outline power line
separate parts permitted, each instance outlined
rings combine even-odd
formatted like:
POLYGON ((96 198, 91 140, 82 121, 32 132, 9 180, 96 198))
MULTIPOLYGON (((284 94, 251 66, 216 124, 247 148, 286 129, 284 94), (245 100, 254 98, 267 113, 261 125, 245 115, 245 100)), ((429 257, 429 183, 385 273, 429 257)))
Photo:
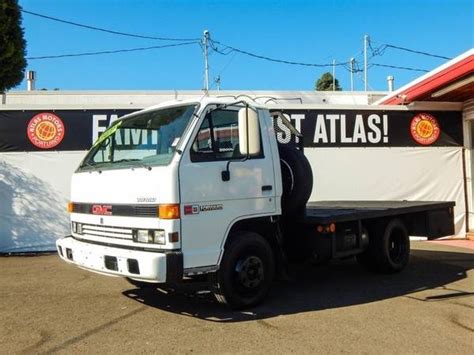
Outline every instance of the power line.
MULTIPOLYGON (((256 54, 249 52, 227 45, 215 40, 210 39, 210 44, 212 49, 216 52, 223 55, 227 55, 233 52, 244 54, 252 57, 269 61, 286 64, 293 65, 307 66, 314 67, 331 67, 335 65, 332 63, 322 64, 308 63, 304 63, 272 58, 256 54), (217 45, 225 47, 224 49, 220 49, 217 45)), ((425 72, 428 72, 428 70, 417 68, 397 66, 385 64, 371 63, 371 66, 385 67, 402 70, 425 72)), ((382 56, 387 48, 391 47, 393 46, 385 44, 375 49, 371 46, 369 41, 370 48, 372 52, 372 56, 368 59, 370 59, 376 56, 382 56)), ((336 63, 335 66, 341 66, 350 72, 351 70, 349 66, 350 62, 343 62, 339 63, 336 63)), ((358 66, 358 61, 355 61, 356 66, 353 72, 355 73, 364 71, 358 66)), ((424 54, 424 52, 419 52, 424 54)))
POLYGON ((387 48, 397 49, 399 50, 406 51, 412 53, 438 58, 442 59, 451 60, 452 58, 440 55, 417 50, 411 49, 405 47, 397 46, 390 44, 382 43, 379 47, 375 48, 372 47, 371 42, 375 42, 373 41, 369 41, 369 46, 371 50, 372 56, 382 56, 384 55, 387 48))
POLYGON ((177 38, 161 37, 149 36, 137 34, 121 32, 93 26, 83 24, 65 20, 33 12, 27 10, 21 9, 22 12, 31 15, 50 20, 70 25, 102 32, 123 36, 132 37, 136 38, 157 40, 170 41, 197 41, 201 39, 195 38, 177 38))
MULTIPOLYGON (((219 78, 219 86, 221 82, 221 76, 224 72, 230 65, 233 61, 235 57, 237 54, 237 52, 234 52, 234 54, 222 68, 218 73, 216 77, 217 78, 219 78)), ((212 90, 215 86, 217 83, 218 82, 214 81, 210 88, 212 90)))
POLYGON ((392 68, 396 69, 413 71, 424 72, 429 72, 428 70, 416 68, 407 67, 397 66, 385 64, 371 63, 371 66, 383 67, 392 68))
POLYGON ((189 45, 198 43, 195 41, 191 41, 193 42, 189 42, 174 44, 164 45, 160 46, 142 47, 127 49, 110 50, 106 51, 90 52, 77 53, 67 54, 51 55, 31 57, 25 59, 32 60, 50 59, 57 58, 72 57, 91 56, 96 55, 111 54, 128 52, 143 51, 148 50, 165 48, 183 46, 189 45))
MULTIPOLYGON (((243 54, 252 57, 268 61, 285 64, 312 67, 332 67, 333 63, 322 64, 308 63, 298 62, 279 59, 272 58, 260 55, 243 50, 239 49, 235 47, 229 46, 217 41, 210 39, 211 48, 218 53, 223 55, 227 55, 231 53, 231 52, 235 52, 243 54), (226 47, 223 50, 218 48, 216 44, 226 47)), ((335 63, 336 66, 343 66, 348 64, 348 62, 335 63)))
MULTIPOLYGON (((404 50, 415 53, 420 54, 446 59, 450 59, 450 58, 432 54, 424 52, 412 50, 407 48, 401 47, 396 46, 388 44, 381 44, 379 47, 375 48, 372 47, 372 41, 369 41, 369 47, 371 51, 371 56, 369 60, 377 56, 383 56, 387 48, 391 48, 404 50)), ((390 65, 388 64, 370 63, 369 68, 373 66, 384 67, 402 70, 422 72, 429 72, 429 70, 418 68, 390 65)))
MULTIPOLYGON (((23 13, 58 22, 87 29, 118 35, 136 38, 157 40, 170 41, 178 41, 183 43, 172 45, 156 46, 93 52, 38 56, 25 58, 29 60, 54 59, 56 58, 73 57, 88 56, 129 52, 140 51, 195 44, 200 43, 198 38, 178 38, 149 36, 137 34, 116 31, 66 20, 21 9, 23 13)), ((341 66, 350 72, 349 61, 341 62, 335 64, 331 63, 306 63, 273 58, 261 55, 227 45, 223 43, 209 38, 209 42, 210 46, 213 51, 222 55, 227 55, 231 53, 240 53, 254 58, 284 64, 311 67, 326 67, 341 66), (218 46, 224 47, 221 50, 218 46)), ((383 44, 374 50, 369 40, 369 45, 371 52, 371 59, 376 56, 383 56, 387 48, 396 49, 418 54, 444 59, 451 59, 451 58, 439 55, 411 49, 390 44, 383 44)), ((383 64, 371 63, 371 66, 385 67, 404 70, 424 72, 428 72, 428 70, 416 68, 398 66, 383 64)), ((354 72, 362 71, 355 62, 357 66, 354 72)))
POLYGON ((435 54, 433 54, 421 51, 411 49, 397 46, 389 44, 385 44, 383 45, 387 48, 391 48, 409 52, 422 55, 438 58, 442 59, 451 60, 452 58, 435 54))

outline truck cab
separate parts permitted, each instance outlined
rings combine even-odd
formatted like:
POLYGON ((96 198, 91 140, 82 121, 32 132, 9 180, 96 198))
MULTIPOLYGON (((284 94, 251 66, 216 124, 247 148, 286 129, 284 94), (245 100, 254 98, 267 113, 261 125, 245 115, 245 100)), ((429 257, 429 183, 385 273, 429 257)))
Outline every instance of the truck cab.
POLYGON ((307 204, 312 188, 312 168, 301 149, 278 144, 273 123, 276 119, 295 135, 300 134, 283 115, 271 114, 267 107, 247 98, 214 98, 205 96, 201 100, 175 101, 158 105, 123 117, 112 123, 93 145, 72 177, 70 204, 71 234, 57 241, 58 253, 64 261, 101 274, 123 277, 137 287, 162 287, 205 275, 217 300, 233 308, 245 308, 255 305, 264 299, 276 273, 283 274, 287 261, 312 259, 318 261, 356 256, 360 263, 370 269, 386 272, 399 272, 407 265, 409 256, 409 235, 445 236, 453 233, 453 203, 393 201, 329 201, 307 204))
POLYGON ((72 177, 70 205, 71 235, 57 241, 59 255, 66 261, 95 272, 128 278, 135 281, 161 283, 181 280, 183 276, 213 272, 218 269, 227 237, 233 226, 245 220, 268 219, 280 215, 281 180, 277 146, 271 118, 267 109, 242 101, 204 98, 200 102, 180 101, 159 105, 124 117, 112 123, 92 147, 72 177))

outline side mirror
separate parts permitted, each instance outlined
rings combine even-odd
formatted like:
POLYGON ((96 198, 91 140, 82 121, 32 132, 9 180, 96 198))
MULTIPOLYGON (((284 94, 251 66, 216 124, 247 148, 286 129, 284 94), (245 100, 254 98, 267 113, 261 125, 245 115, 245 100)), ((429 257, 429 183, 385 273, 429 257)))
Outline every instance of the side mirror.
POLYGON ((239 135, 239 146, 240 154, 247 156, 252 156, 260 154, 261 149, 260 132, 259 128, 258 115, 257 111, 247 106, 248 107, 241 108, 238 113, 239 135))

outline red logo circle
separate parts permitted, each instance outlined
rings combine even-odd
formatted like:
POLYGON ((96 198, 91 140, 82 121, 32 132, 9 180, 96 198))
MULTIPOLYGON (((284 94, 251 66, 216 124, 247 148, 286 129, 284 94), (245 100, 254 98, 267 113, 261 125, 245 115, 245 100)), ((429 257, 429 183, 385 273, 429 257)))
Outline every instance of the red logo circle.
POLYGON ((34 116, 29 122, 27 128, 27 136, 32 144, 41 149, 50 149, 55 147, 62 142, 65 134, 65 128, 61 119, 56 115, 52 113, 41 113, 34 116))
POLYGON ((430 145, 437 141, 440 135, 441 131, 439 124, 435 117, 429 114, 425 113, 419 113, 412 118, 410 125, 410 131, 413 138, 416 142, 422 145, 430 145))

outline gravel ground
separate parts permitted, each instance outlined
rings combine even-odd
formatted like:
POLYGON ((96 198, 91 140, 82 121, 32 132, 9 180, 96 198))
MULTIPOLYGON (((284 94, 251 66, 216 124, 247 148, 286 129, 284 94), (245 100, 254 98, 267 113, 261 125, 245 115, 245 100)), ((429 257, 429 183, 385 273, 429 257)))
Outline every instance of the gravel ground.
POLYGON ((366 272, 352 259, 323 266, 292 267, 291 271, 292 281, 275 282, 267 301, 263 305, 246 312, 232 312, 217 304, 202 285, 186 285, 170 294, 152 290, 137 290, 122 279, 102 276, 78 269, 61 261, 56 255, 28 257, 0 257, 0 316, 2 323, 0 330, 0 348, 2 353, 100 353, 148 352, 163 353, 416 353, 474 354, 474 250, 422 242, 412 242, 412 260, 404 272, 393 275, 379 275, 366 272))

